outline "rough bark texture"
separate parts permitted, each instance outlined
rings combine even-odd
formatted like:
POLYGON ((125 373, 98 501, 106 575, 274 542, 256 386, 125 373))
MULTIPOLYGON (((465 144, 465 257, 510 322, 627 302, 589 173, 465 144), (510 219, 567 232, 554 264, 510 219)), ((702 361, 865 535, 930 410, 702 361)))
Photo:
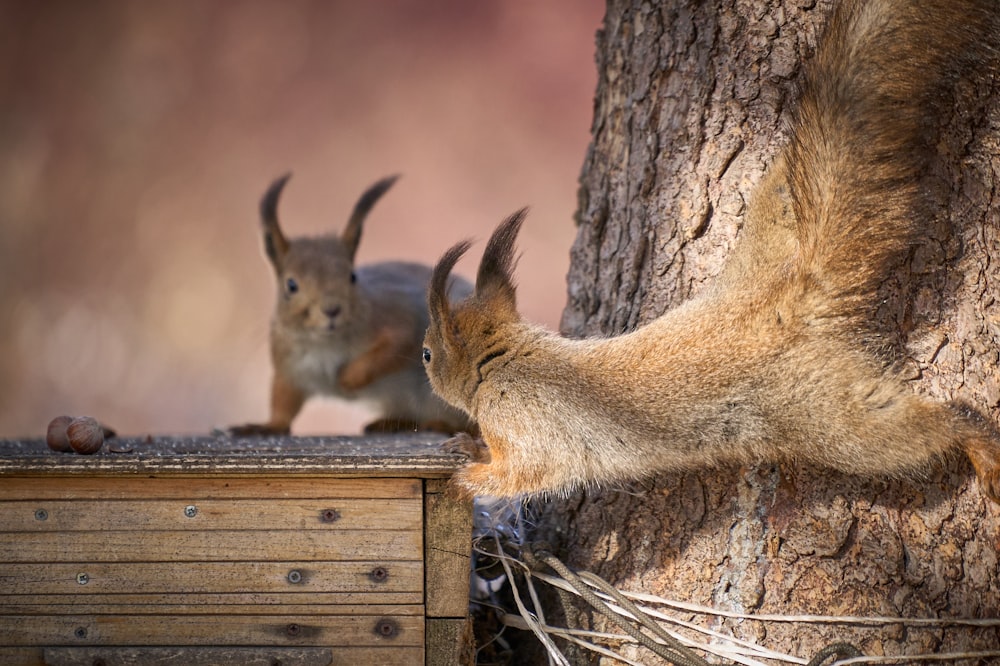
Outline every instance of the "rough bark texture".
MULTIPOLYGON (((824 1, 663 0, 610 0, 604 26, 597 39, 598 82, 592 142, 582 171, 578 223, 562 329, 569 336, 612 335, 634 328, 689 297, 720 269, 739 229, 748 195, 786 135, 786 113, 795 99, 800 63, 812 54, 831 5, 824 1)), ((1000 508, 982 497, 968 463, 955 459, 922 479, 905 482, 871 482, 812 468, 767 466, 662 476, 643 486, 583 493, 539 505, 538 537, 550 541, 571 566, 592 570, 622 588, 744 612, 927 617, 1000 617, 1000 508)), ((1000 158, 998 85, 963 83, 955 117, 945 119, 940 159, 925 177, 927 190, 941 201, 942 215, 886 285, 876 316, 885 358, 911 365, 914 389, 940 398, 964 400, 997 422, 1000 385, 998 366, 1000 266, 1000 210, 993 202, 1000 158)), ((851 640, 871 656, 1000 648, 997 629, 823 626, 730 621, 717 622, 736 635, 806 657, 831 640, 851 640)), ((566 618, 571 625, 606 627, 604 620, 581 612, 566 618)), ((643 664, 659 663, 647 651, 634 651, 643 664)))

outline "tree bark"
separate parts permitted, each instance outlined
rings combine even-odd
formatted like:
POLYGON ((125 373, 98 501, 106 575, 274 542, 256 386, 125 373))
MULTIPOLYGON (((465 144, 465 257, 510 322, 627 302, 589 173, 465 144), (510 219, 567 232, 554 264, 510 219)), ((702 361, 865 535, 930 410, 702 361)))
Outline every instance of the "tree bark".
MULTIPOLYGON (((794 102, 800 65, 813 51, 832 3, 806 0, 609 0, 604 26, 597 38, 598 81, 591 144, 583 168, 563 332, 567 336, 615 335, 635 328, 690 297, 719 271, 738 233, 749 194, 786 137, 787 111, 794 102)), ((570 566, 593 571, 620 588, 742 612, 937 618, 1000 618, 1000 508, 981 495, 970 465, 956 457, 919 480, 871 481, 801 466, 767 466, 666 475, 630 488, 593 490, 538 505, 537 538, 550 542, 570 566)), ((963 400, 997 423, 999 398, 1000 270, 1000 208, 993 204, 999 166, 1000 85, 962 81, 954 118, 942 119, 941 155, 923 180, 942 213, 883 288, 884 296, 874 313, 885 358, 911 367, 914 389, 943 400, 963 400)), ((713 628, 808 658, 829 641, 849 640, 871 656, 1000 649, 997 628, 817 625, 712 619, 713 628)), ((581 609, 565 618, 573 626, 614 629, 581 609)), ((646 664, 662 663, 637 647, 624 652, 646 664)))

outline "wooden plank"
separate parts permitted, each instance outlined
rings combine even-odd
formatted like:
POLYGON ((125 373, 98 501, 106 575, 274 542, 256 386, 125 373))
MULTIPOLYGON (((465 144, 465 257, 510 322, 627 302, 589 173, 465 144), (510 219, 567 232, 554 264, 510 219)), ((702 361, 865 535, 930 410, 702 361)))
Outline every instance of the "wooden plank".
MULTIPOLYGON (((18 648, 4 647, 0 647, 0 664, 7 666, 47 666, 44 661, 43 650, 41 647, 22 647, 18 648)), ((1 636, 0 642, 3 642, 1 636)))
POLYGON ((275 604, 233 604, 221 605, 200 603, 199 598, 204 595, 161 595, 162 603, 133 604, 123 603, 116 599, 120 595, 92 595, 72 600, 67 595, 21 595, 0 597, 0 615, 194 615, 215 614, 238 615, 423 615, 424 607, 419 601, 407 604, 387 603, 383 593, 370 593, 366 596, 356 595, 355 604, 316 603, 314 594, 273 595, 275 604), (62 599, 63 603, 41 603, 39 597, 62 599))
POLYGON ((424 619, 420 616, 297 616, 271 616, 183 615, 143 616, 139 622, 132 616, 0 616, 0 642, 11 647, 42 645, 53 647, 99 645, 134 646, 206 645, 215 647, 258 645, 337 647, 424 646, 424 619))
POLYGON ((277 614, 306 614, 310 612, 334 614, 341 608, 351 608, 360 605, 375 604, 405 608, 419 608, 422 613, 424 597, 422 589, 407 591, 379 591, 309 592, 306 598, 310 610, 290 610, 294 605, 303 603, 303 595, 295 593, 281 592, 126 594, 0 594, 0 614, 80 614, 99 613, 112 614, 145 613, 169 607, 178 609, 170 613, 182 614, 188 608, 199 609, 191 612, 217 612, 229 614, 260 614, 273 612, 277 614))
MULTIPOLYGON (((418 666, 423 663, 423 651, 416 647, 339 648, 207 648, 203 647, 139 648, 49 648, 44 651, 45 666, 92 666, 98 662, 107 666, 276 666, 317 666, 321 664, 331 666, 418 666)), ((25 666, 42 665, 40 653, 37 662, 24 662, 25 666)), ((5 661, 1 663, 21 666, 19 662, 5 661)))
POLYGON ((124 500, 48 501, 28 501, 0 502, 0 530, 14 532, 88 531, 105 530, 342 530, 362 529, 373 530, 422 530, 423 507, 419 498, 409 499, 343 499, 336 501, 324 499, 161 500, 145 501, 124 500))
POLYGON ((131 499, 178 499, 183 500, 216 499, 307 499, 367 498, 381 499, 422 497, 422 484, 419 479, 390 478, 276 478, 260 479, 238 478, 181 478, 113 477, 109 478, 61 477, 46 478, 13 476, 0 478, 0 499, 22 500, 131 499))
POLYGON ((294 532, 268 531, 148 531, 139 536, 134 532, 126 531, 32 533, 15 532, 0 533, 0 562, 74 562, 227 561, 242 560, 267 561, 294 560, 302 561, 391 559, 402 560, 422 560, 422 535, 420 531, 362 531, 358 530, 326 531, 311 530, 294 532))
POLYGON ((472 624, 468 619, 436 619, 428 618, 425 623, 426 661, 426 666, 474 666, 476 662, 475 647, 472 624))
POLYGON ((377 594, 383 592, 423 592, 423 565, 420 561, 292 562, 195 562, 51 564, 0 564, 0 590, 13 595, 70 594, 76 595, 127 594, 214 594, 257 592, 263 593, 312 594, 323 592, 372 592, 373 598, 366 603, 378 603, 377 594), (297 583, 290 582, 289 574, 294 571, 300 577, 297 583))
MULTIPOLYGON (((235 648, 178 647, 160 648, 92 647, 88 648, 48 648, 43 651, 45 666, 92 666, 97 663, 106 666, 273 666, 277 664, 284 666, 329 666, 333 663, 333 651, 329 648, 287 648, 283 647, 235 648)), ((374 649, 375 653, 387 651, 380 649, 374 649)))
POLYGON ((116 449, 128 452, 112 452, 108 446, 95 455, 62 454, 50 451, 43 440, 0 440, 0 476, 95 476, 140 475, 202 476, 209 475, 248 476, 304 476, 348 477, 359 476, 440 478, 449 476, 466 461, 463 456, 444 452, 440 446, 445 437, 434 433, 380 434, 357 437, 294 437, 288 436, 256 438, 202 437, 157 437, 153 439, 115 438, 116 449))
POLYGON ((463 618, 468 614, 471 570, 472 502, 458 500, 446 492, 446 487, 442 482, 428 481, 425 499, 426 533, 425 538, 425 580, 427 617, 440 617, 463 618))

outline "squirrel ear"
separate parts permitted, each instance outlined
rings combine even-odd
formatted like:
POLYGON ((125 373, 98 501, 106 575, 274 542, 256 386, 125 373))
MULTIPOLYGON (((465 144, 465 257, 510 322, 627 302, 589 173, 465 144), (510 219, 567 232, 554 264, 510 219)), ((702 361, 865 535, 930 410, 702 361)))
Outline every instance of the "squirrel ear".
POLYGON ((279 266, 288 249, 288 242, 280 228, 277 216, 277 205, 282 191, 292 173, 288 173, 272 182, 272 183, 260 201, 260 213, 263 226, 265 251, 269 259, 275 267, 279 266))
POLYGON ((457 262, 471 246, 470 241, 462 241, 451 248, 443 255, 434 268, 428 290, 428 311, 433 326, 437 327, 440 333, 446 337, 451 328, 451 314, 448 296, 448 281, 452 270, 457 262))
POLYGON ((488 243, 480 263, 475 288, 477 298, 492 301, 496 304, 502 304, 516 312, 516 290, 513 278, 513 271, 516 264, 516 237, 527 214, 528 208, 523 208, 505 219, 495 230, 488 243))
POLYGON ((371 186, 363 193, 357 202, 341 237, 342 242, 347 250, 348 255, 353 262, 360 240, 364 220, 374 205, 379 199, 394 183, 399 178, 398 174, 381 179, 371 186))

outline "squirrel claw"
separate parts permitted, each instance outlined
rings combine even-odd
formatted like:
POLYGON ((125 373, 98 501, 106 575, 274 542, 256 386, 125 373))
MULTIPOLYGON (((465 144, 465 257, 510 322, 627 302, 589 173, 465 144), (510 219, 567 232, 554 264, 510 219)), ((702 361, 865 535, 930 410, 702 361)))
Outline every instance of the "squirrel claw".
POLYGON ((447 440, 441 445, 443 450, 448 453, 456 453, 466 455, 470 460, 480 463, 488 463, 492 460, 489 448, 483 439, 471 436, 468 432, 460 432, 453 437, 447 440))

